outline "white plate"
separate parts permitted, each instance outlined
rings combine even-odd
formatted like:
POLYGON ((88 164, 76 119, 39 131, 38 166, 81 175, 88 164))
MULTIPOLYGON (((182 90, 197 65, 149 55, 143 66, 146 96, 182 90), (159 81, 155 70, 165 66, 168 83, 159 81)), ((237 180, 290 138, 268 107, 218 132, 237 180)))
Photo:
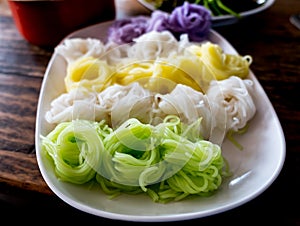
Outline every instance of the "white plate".
MULTIPOLYGON (((40 134, 47 135, 54 127, 47 123, 44 117, 46 112, 50 109, 50 102, 64 91, 64 80, 66 64, 60 55, 54 54, 51 59, 47 68, 42 85, 38 105, 36 123, 36 153, 38 165, 42 175, 47 184, 57 196, 70 205, 82 211, 105 218, 129 221, 154 222, 173 221, 184 220, 204 217, 226 211, 237 207, 255 198, 267 189, 278 176, 284 163, 285 155, 285 141, 283 132, 277 116, 265 92, 252 72, 249 78, 253 80, 256 90, 254 100, 257 107, 257 112, 250 124, 249 130, 246 134, 238 136, 238 142, 244 146, 244 151, 237 150, 234 145, 227 140, 222 147, 224 155, 229 162, 233 175, 232 177, 224 182, 216 194, 208 198, 200 197, 196 199, 186 200, 164 204, 154 203, 150 197, 145 195, 123 195, 111 200, 97 187, 75 185, 59 181, 54 174, 53 165, 41 150, 41 143, 40 134)), ((78 31, 67 37, 79 37, 84 38, 88 37, 99 38, 104 38, 108 27, 112 22, 108 22, 89 27, 78 31)), ((209 36, 209 40, 221 46, 225 52, 237 54, 236 50, 221 36, 212 30, 209 36)))
MULTIPOLYGON (((212 16, 213 26, 217 26, 226 25, 238 22, 239 20, 239 19, 231 15, 223 15, 219 16, 212 16)), ((266 0, 266 2, 256 8, 246 11, 240 13, 241 18, 256 14, 265 10, 274 4, 275 0, 266 0)), ((154 4, 152 3, 150 3, 144 0, 138 0, 138 2, 148 9, 152 11, 156 10, 154 4)))

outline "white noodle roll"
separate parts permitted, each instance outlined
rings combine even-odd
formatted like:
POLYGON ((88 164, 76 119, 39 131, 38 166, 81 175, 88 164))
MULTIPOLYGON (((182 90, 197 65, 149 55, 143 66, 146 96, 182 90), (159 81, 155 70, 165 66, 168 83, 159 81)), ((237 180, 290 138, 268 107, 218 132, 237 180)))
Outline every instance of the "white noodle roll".
POLYGON ((48 123, 59 123, 69 121, 76 119, 83 119, 97 121, 107 118, 108 113, 106 109, 99 106, 97 99, 97 94, 89 91, 83 88, 79 89, 73 89, 68 93, 64 93, 59 96, 51 102, 51 106, 50 110, 45 113, 45 118, 48 123))
POLYGON ((203 93, 199 92, 188 86, 180 84, 176 84, 178 85, 173 89, 171 93, 163 95, 159 94, 155 94, 155 101, 157 102, 158 108, 157 114, 160 114, 162 118, 167 115, 175 115, 179 116, 182 122, 187 124, 191 124, 197 120, 202 117, 201 125, 199 129, 200 134, 202 135, 204 139, 208 139, 210 137, 212 120, 213 120, 211 116, 210 105, 207 98, 203 93))
POLYGON ((55 52, 61 55, 66 59, 67 63, 70 63, 80 58, 81 57, 87 57, 91 56, 95 58, 101 58, 105 51, 105 49, 104 45, 100 40, 92 38, 85 38, 87 39, 79 38, 73 38, 69 39, 65 39, 63 43, 58 45, 55 49, 55 52))
POLYGON ((207 91, 207 95, 210 100, 215 103, 215 116, 217 120, 217 127, 220 129, 224 129, 226 134, 230 130, 236 131, 245 127, 247 123, 255 114, 256 108, 251 95, 253 91, 253 82, 248 79, 242 79, 236 76, 232 76, 227 79, 218 81, 214 79, 210 84, 210 86, 207 91))
POLYGON ((188 34, 184 34, 186 33, 182 34, 181 34, 179 38, 178 47, 178 55, 184 55, 185 52, 187 47, 192 45, 195 43, 190 42, 189 37, 188 39, 188 34))
POLYGON ((128 57, 131 58, 142 60, 154 60, 160 57, 167 57, 171 55, 172 54, 176 54, 178 50, 179 47, 178 42, 171 32, 167 31, 157 32, 159 31, 153 31, 146 33, 135 39, 134 40, 135 43, 128 50, 128 57))
POLYGON ((150 121, 152 109, 152 100, 151 93, 147 90, 142 87, 139 83, 135 82, 125 86, 123 86, 116 84, 108 87, 100 93, 98 94, 98 98, 100 106, 107 109, 110 113, 109 115, 110 119, 109 124, 114 128, 118 127, 125 121, 130 118, 136 118, 144 123, 148 123, 150 121))
POLYGON ((119 45, 113 42, 109 42, 105 44, 105 54, 103 57, 109 65, 113 65, 124 64, 123 62, 124 60, 126 64, 126 62, 128 59, 129 61, 128 57, 127 53, 128 53, 130 46, 130 44, 127 44, 119 45))

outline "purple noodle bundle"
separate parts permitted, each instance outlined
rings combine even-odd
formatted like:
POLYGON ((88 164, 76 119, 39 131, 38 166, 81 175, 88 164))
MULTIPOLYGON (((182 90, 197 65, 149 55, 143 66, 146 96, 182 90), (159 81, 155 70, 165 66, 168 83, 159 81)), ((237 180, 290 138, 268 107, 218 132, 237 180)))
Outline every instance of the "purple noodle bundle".
POLYGON ((123 44, 132 42, 134 38, 138 37, 145 33, 152 31, 161 31, 168 30, 177 38, 179 38, 181 34, 187 34, 190 41, 200 42, 206 39, 208 34, 211 27, 211 15, 210 11, 203 6, 186 2, 184 4, 175 8, 170 14, 159 10, 154 11, 151 15, 151 17, 139 16, 117 20, 115 22, 108 30, 108 41, 114 42, 118 44, 123 44))

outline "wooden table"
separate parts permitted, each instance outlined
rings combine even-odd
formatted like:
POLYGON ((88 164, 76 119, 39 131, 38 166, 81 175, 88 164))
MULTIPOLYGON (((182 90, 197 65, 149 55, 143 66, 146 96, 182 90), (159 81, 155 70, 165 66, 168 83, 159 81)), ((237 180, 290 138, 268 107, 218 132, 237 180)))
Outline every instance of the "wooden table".
MULTIPOLYGON (((300 97, 300 31, 289 22, 290 14, 300 12, 300 0, 277 0, 270 8, 256 15, 246 18, 235 24, 213 28, 223 36, 243 55, 250 54, 254 59, 251 68, 266 92, 278 116, 284 131, 286 142, 286 159, 281 173, 271 186, 264 192, 253 200, 235 209, 209 217, 187 221, 189 223, 196 223, 200 225, 204 223, 242 224, 246 222, 251 223, 274 223, 281 225, 300 225, 300 126, 300 107, 298 98, 300 97)), ((35 152, 35 120, 40 88, 46 67, 53 52, 53 49, 46 49, 30 44, 18 33, 5 0, 0 0, 0 182, 1 220, 13 212, 13 217, 9 217, 9 222, 16 222, 22 218, 22 222, 34 223, 36 214, 45 219, 40 223, 53 222, 84 222, 86 226, 90 223, 108 223, 117 222, 86 214, 66 204, 53 194, 44 181, 41 175, 37 164, 35 152)), ((150 13, 134 1, 126 0, 117 0, 116 4, 117 8, 117 18, 126 15, 146 14, 150 13)))

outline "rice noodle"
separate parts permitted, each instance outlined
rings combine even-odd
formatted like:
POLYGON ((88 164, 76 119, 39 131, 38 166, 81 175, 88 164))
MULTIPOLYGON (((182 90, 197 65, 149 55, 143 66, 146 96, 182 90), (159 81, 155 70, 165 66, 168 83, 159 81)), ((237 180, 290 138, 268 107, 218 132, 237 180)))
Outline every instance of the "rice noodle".
POLYGON ((179 84, 169 93, 163 94, 152 92, 142 87, 137 81, 126 86, 115 84, 108 87, 100 93, 94 92, 89 92, 85 89, 79 89, 62 95, 51 102, 51 108, 46 114, 46 120, 50 123, 58 123, 71 120, 76 118, 85 119, 93 119, 97 121, 104 119, 111 127, 116 128, 126 120, 130 118, 136 118, 145 123, 149 123, 155 125, 159 123, 168 115, 177 115, 185 124, 191 124, 201 117, 202 121, 199 130, 203 138, 218 144, 222 143, 226 134, 230 130, 237 131, 245 127, 247 123, 254 115, 256 111, 255 105, 250 94, 253 90, 253 84, 251 80, 245 79, 244 80, 236 76, 231 76, 230 78, 219 81, 212 81, 210 87, 205 94, 195 90, 188 86, 179 84))

